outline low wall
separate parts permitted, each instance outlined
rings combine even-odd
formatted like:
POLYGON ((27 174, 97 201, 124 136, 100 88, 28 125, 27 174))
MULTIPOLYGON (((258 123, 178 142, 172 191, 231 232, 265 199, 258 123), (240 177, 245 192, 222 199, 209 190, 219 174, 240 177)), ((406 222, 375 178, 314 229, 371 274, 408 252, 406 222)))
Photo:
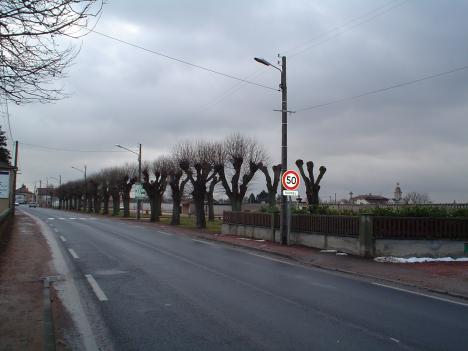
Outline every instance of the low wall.
MULTIPOLYGON (((343 234, 291 232, 288 243, 321 249, 335 250, 358 256, 371 257, 385 256, 408 257, 467 257, 468 239, 455 240, 433 239, 435 240, 413 239, 398 239, 394 238, 388 239, 380 238, 373 235, 372 219, 367 216, 360 217, 359 236, 354 236, 343 234)), ((266 240, 280 242, 280 230, 275 226, 272 227, 238 224, 222 223, 222 234, 231 235, 236 235, 258 240, 266 240)))
POLYGON ((10 208, 7 208, 0 213, 0 240, 4 240, 3 239, 6 233, 10 228, 12 219, 12 212, 10 208))

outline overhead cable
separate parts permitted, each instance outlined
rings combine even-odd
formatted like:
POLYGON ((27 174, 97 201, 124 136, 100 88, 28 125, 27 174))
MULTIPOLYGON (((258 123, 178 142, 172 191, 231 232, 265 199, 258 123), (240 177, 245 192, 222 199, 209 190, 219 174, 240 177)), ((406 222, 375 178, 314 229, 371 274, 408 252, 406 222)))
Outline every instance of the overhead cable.
POLYGON ((367 96, 376 94, 401 87, 410 85, 424 81, 455 73, 468 69, 468 65, 456 68, 450 70, 429 75, 416 79, 408 81, 403 82, 382 88, 366 92, 359 94, 338 99, 314 105, 296 110, 296 112, 301 112, 314 109, 336 104, 357 99, 367 96))

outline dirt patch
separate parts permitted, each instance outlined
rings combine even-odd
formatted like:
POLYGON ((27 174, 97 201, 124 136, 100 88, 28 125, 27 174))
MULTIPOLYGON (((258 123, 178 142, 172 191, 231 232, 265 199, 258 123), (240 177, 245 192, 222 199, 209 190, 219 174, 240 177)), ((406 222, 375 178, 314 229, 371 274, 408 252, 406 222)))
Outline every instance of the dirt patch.
MULTIPOLYGON (((2 318, 0 318, 0 333, 1 337, 0 350, 41 350, 44 346, 44 315, 43 284, 40 278, 55 274, 51 265, 51 256, 48 245, 39 228, 32 219, 18 211, 10 231, 7 235, 9 240, 3 242, 3 249, 0 255, 0 307, 2 318)), ((69 350, 63 340, 63 326, 57 330, 57 350, 69 350)), ((57 306, 55 316, 59 322, 64 321, 67 315, 58 310, 58 300, 52 288, 51 295, 56 302, 52 305, 57 306)))

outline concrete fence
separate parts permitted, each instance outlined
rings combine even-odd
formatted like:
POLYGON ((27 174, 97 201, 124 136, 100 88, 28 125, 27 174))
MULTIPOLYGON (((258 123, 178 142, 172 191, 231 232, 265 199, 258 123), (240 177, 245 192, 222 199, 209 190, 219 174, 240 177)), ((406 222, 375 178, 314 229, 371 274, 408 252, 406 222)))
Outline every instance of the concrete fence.
MULTIPOLYGON (((322 249, 331 249, 355 255, 367 257, 386 256, 408 257, 415 256, 443 257, 447 256, 456 257, 468 256, 468 218, 430 218, 416 217, 408 218, 396 217, 348 216, 310 215, 292 215, 289 243, 322 249)), ((222 230, 222 234, 232 234, 257 239, 261 239, 279 242, 280 238, 279 214, 236 212, 224 212, 222 230)))

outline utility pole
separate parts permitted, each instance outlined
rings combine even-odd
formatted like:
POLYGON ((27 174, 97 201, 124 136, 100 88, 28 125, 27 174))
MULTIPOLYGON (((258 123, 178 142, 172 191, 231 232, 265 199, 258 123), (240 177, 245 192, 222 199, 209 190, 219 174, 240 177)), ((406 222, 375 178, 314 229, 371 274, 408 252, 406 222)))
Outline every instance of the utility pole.
MULTIPOLYGON (((255 57, 254 60, 264 65, 273 67, 274 68, 281 72, 281 81, 280 88, 282 92, 282 106, 281 110, 273 110, 276 111, 281 111, 282 115, 282 133, 281 156, 281 177, 287 170, 287 117, 288 113, 294 113, 294 111, 288 111, 287 106, 286 60, 286 56, 281 56, 281 68, 277 67, 266 60, 261 58, 255 57)), ((280 224, 281 244, 286 245, 288 244, 289 221, 288 210, 289 204, 288 197, 282 193, 285 189, 283 185, 281 187, 281 219, 280 224)))
POLYGON ((12 209, 13 214, 15 213, 16 191, 16 181, 18 169, 18 141, 15 141, 15 150, 14 169, 13 189, 13 196, 11 209, 12 209))
MULTIPOLYGON (((138 181, 141 186, 141 167, 142 155, 142 151, 141 142, 139 145, 138 164, 138 181)), ((141 217, 141 199, 137 199, 137 219, 139 220, 141 217)))
MULTIPOLYGON (((280 86, 282 93, 282 134, 281 157, 281 161, 282 175, 287 169, 287 116, 288 112, 287 105, 287 94, 286 71, 286 57, 282 56, 281 82, 280 86)), ((281 245, 288 245, 288 229, 289 225, 288 216, 288 201, 287 196, 283 194, 284 187, 282 184, 281 191, 282 200, 281 221, 281 245)))

